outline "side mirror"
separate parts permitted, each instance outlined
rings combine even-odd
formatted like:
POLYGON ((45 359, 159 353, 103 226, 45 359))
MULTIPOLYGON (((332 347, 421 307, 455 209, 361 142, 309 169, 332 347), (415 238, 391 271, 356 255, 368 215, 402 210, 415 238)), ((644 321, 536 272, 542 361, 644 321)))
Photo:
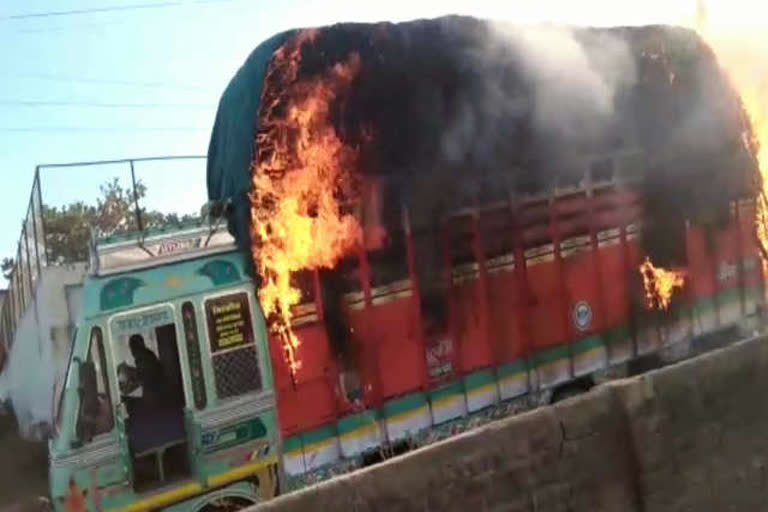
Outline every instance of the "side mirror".
POLYGON ((89 442, 92 438, 96 429, 96 418, 98 417, 99 409, 98 393, 96 371, 94 364, 90 361, 84 361, 79 366, 79 382, 78 391, 80 399, 80 405, 77 423, 77 436, 79 441, 84 442, 89 442))

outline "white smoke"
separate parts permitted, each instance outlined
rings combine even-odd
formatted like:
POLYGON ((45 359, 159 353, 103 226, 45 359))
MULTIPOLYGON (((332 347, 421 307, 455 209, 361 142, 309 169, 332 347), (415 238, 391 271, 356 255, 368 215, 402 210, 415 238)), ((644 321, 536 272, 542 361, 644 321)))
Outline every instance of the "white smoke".
POLYGON ((533 119, 537 127, 545 133, 559 133, 570 139, 575 140, 596 135, 613 116, 617 92, 634 84, 636 79, 634 60, 626 42, 605 32, 590 34, 579 41, 571 28, 547 25, 516 27, 494 23, 495 32, 501 40, 513 45, 519 57, 524 73, 534 92, 533 119))
POLYGON ((490 23, 490 36, 484 46, 467 53, 466 58, 473 72, 480 72, 484 78, 484 86, 461 106, 458 113, 446 128, 443 137, 444 154, 449 161, 456 161, 468 152, 476 152, 515 135, 501 132, 497 129, 504 119, 528 117, 535 131, 542 139, 576 144, 592 141, 607 129, 614 115, 617 95, 635 84, 637 77, 634 59, 626 41, 605 32, 578 32, 568 27, 545 25, 520 26, 498 23, 490 23), (508 72, 510 67, 517 69, 523 86, 510 87, 508 72))

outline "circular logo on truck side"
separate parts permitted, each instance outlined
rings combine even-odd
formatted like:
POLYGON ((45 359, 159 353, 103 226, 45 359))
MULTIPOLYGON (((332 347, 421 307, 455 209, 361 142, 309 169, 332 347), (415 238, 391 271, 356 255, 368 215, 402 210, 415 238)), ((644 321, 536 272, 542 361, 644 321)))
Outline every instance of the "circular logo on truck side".
POLYGON ((590 326, 592 318, 592 312, 589 303, 585 301, 580 301, 574 305, 573 316, 574 323, 577 328, 582 331, 587 330, 590 326))

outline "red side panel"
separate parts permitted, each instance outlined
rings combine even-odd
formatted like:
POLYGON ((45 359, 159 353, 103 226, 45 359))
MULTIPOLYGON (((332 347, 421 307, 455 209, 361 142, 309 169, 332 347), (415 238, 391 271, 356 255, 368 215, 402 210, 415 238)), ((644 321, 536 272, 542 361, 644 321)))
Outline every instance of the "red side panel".
POLYGON ((332 360, 323 324, 315 323, 295 329, 301 343, 297 354, 302 365, 296 373, 295 386, 283 355, 282 345, 274 336, 270 336, 271 355, 275 384, 279 406, 278 411, 280 425, 283 435, 291 435, 297 432, 307 430, 335 420, 336 414, 336 401, 334 389, 336 370, 332 360))
POLYGON ((362 399, 365 404, 372 405, 379 403, 382 376, 380 372, 379 359, 380 347, 377 342, 371 316, 363 308, 362 303, 358 309, 348 311, 349 323, 352 333, 352 337, 356 353, 356 360, 358 365, 362 392, 362 399))
POLYGON ((489 332, 492 342, 498 343, 500 362, 510 362, 524 357, 526 353, 523 334, 522 317, 525 313, 525 306, 517 285, 517 278, 513 270, 489 273, 489 293, 490 297, 489 306, 489 332))
POLYGON ((714 278, 714 263, 707 249, 705 236, 703 231, 699 226, 691 225, 687 231, 687 240, 688 244, 687 248, 688 268, 687 286, 691 294, 691 300, 697 300, 703 298, 709 298, 715 295, 716 289, 716 284, 714 278))
POLYGON ((458 347, 461 370, 465 373, 491 365, 494 359, 491 345, 487 335, 484 306, 487 302, 482 295, 480 281, 478 277, 459 284, 453 284, 452 293, 451 324, 458 347))
POLYGON ((623 249, 620 242, 613 245, 609 245, 599 248, 598 253, 600 274, 599 278, 602 280, 603 298, 602 326, 606 329, 618 326, 625 322, 629 304, 628 276, 626 272, 632 268, 625 265, 623 249))
POLYGON ((412 297, 391 300, 372 305, 369 309, 354 312, 355 339, 361 350, 361 360, 364 364, 363 377, 364 382, 377 389, 368 391, 369 398, 383 400, 422 388, 424 381, 424 353, 421 345, 418 312, 416 308, 416 300, 412 297))
POLYGON ((533 301, 529 311, 531 335, 534 347, 539 350, 551 347, 555 345, 565 343, 568 339, 568 333, 565 328, 560 309, 561 284, 559 280, 559 275, 554 260, 530 265, 527 270, 528 278, 533 301))
POLYGON ((739 233, 736 225, 732 223, 725 229, 716 234, 717 277, 719 290, 722 291, 739 287, 739 262, 741 258, 741 250, 739 246, 739 233))
POLYGON ((600 306, 601 304, 598 285, 599 276, 596 271, 591 248, 588 247, 585 251, 571 255, 562 261, 568 302, 567 306, 570 320, 569 331, 573 333, 573 337, 577 338, 597 332, 603 327, 604 319, 600 306), (579 302, 585 302, 590 306, 592 317, 588 323, 580 324, 573 316, 576 306, 579 302))
MULTIPOLYGON (((483 233, 483 218, 492 219, 487 212, 478 217, 459 215, 449 227, 445 254, 446 268, 453 263, 448 301, 449 336, 441 332, 432 336, 450 338, 440 355, 450 359, 450 375, 469 372, 525 357, 529 349, 540 351, 624 324, 639 281, 638 267, 644 258, 634 230, 620 228, 638 220, 641 212, 636 192, 601 189, 592 200, 586 194, 559 199, 557 205, 541 200, 515 210, 516 229, 505 218, 507 210, 495 212, 494 227, 483 233), (580 301, 590 305, 591 316, 587 323, 578 323, 573 313, 580 301), (509 252, 522 252, 525 247, 526 261, 514 261, 514 266, 526 265, 525 274, 515 272, 509 252), (551 238, 561 239, 562 260, 556 261, 551 238), (490 259, 491 263, 481 272, 472 262, 490 259), (598 248, 588 234, 597 231, 598 248), (557 224, 550 225, 550 213, 556 214, 557 224)), ((363 405, 376 408, 387 400, 423 389, 428 385, 422 325, 415 291, 372 278, 365 257, 359 262, 359 276, 353 264, 349 279, 361 282, 353 305, 347 304, 353 359, 359 371, 363 405)), ((333 422, 351 406, 341 397, 337 364, 322 323, 316 321, 295 328, 301 344, 297 354, 302 366, 292 379, 278 340, 269 338, 279 407, 278 415, 284 437, 333 422)), ((745 260, 744 281, 749 287, 761 285, 760 267, 750 211, 745 206, 738 219, 708 242, 701 228, 691 225, 686 234, 688 300, 711 298, 719 291, 739 286, 739 263, 745 260)), ((374 214, 366 232, 367 249, 380 248, 385 240, 374 214)), ((370 208, 374 213, 380 209, 371 199, 370 208)), ((416 273, 408 269, 412 284, 416 273)))

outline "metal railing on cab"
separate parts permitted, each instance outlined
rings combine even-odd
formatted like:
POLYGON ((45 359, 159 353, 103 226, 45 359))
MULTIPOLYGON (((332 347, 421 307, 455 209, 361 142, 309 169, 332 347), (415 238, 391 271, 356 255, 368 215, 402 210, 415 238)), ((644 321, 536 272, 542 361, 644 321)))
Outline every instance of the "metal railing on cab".
POLYGON ((4 258, 3 271, 8 283, 8 294, 0 310, 0 342, 10 349, 20 322, 35 298, 47 268, 56 267, 88 268, 94 238, 114 237, 136 235, 141 239, 148 233, 203 220, 211 210, 222 207, 207 203, 206 176, 206 156, 184 155, 64 163, 38 165, 35 170, 33 184, 15 253, 4 258))

